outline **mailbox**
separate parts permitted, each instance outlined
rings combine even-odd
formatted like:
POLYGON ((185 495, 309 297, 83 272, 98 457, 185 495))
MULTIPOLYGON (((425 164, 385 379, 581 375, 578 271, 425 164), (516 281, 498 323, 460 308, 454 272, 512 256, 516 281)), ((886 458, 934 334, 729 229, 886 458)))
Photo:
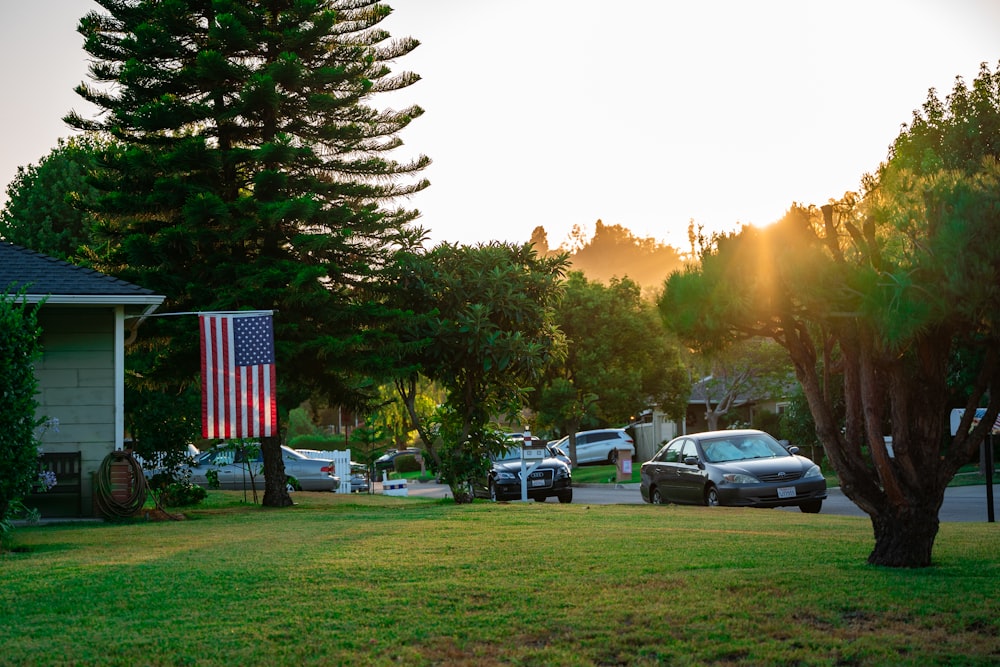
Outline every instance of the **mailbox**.
POLYGON ((616 476, 616 482, 630 482, 632 479, 632 452, 627 449, 617 449, 616 476))

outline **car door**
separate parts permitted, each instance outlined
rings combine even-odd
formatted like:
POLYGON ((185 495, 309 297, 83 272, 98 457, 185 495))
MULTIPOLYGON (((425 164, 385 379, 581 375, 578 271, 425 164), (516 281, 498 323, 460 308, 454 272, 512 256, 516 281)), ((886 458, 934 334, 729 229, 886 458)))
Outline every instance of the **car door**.
POLYGON ((211 485, 210 478, 215 475, 220 489, 229 490, 236 488, 235 483, 237 466, 235 464, 236 451, 230 447, 209 453, 200 463, 198 467, 198 480, 204 479, 207 485, 211 485))
POLYGON ((683 442, 679 452, 676 467, 676 488, 679 502, 690 503, 701 503, 704 497, 705 475, 703 468, 699 465, 700 459, 695 442, 687 437, 683 442), (696 463, 687 463, 691 458, 695 459, 696 463))
POLYGON ((235 490, 249 489, 255 486, 259 489, 264 489, 263 462, 259 448, 251 448, 247 449, 237 449, 231 463, 219 467, 220 487, 235 490), (224 475, 226 481, 222 482, 224 475))
POLYGON ((679 473, 677 463, 680 450, 683 444, 683 440, 672 441, 663 453, 658 486, 664 501, 675 502, 679 502, 678 481, 678 475, 679 473))
POLYGON ((667 466, 666 461, 669 449, 669 444, 659 450, 649 461, 642 464, 640 468, 641 481, 645 488, 650 490, 656 488, 660 490, 661 498, 666 498, 666 493, 664 487, 666 477, 673 474, 672 470, 667 466))
POLYGON ((597 434, 589 433, 576 434, 576 455, 578 464, 587 463, 593 460, 592 452, 594 439, 597 434))

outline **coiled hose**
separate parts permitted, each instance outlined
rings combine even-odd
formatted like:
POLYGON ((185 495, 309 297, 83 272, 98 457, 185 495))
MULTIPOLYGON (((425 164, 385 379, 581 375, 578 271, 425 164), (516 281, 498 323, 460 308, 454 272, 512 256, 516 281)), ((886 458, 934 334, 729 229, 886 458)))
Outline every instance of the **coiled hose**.
POLYGON ((146 502, 147 494, 147 486, 141 465, 129 451, 113 451, 103 460, 96 477, 96 499, 99 510, 108 518, 128 518, 140 511, 146 502), (112 479, 114 464, 122 461, 128 465, 128 478, 112 479), (127 491, 127 496, 123 497, 122 490, 127 491))

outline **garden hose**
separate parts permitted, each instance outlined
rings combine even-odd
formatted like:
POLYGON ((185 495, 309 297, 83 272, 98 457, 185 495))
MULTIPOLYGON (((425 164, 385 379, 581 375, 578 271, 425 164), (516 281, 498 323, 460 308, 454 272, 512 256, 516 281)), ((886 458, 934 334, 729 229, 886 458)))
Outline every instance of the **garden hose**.
POLYGON ((96 478, 97 489, 95 495, 98 507, 105 516, 111 518, 128 518, 139 512, 145 503, 147 495, 147 486, 141 465, 129 451, 113 451, 105 457, 98 471, 96 478), (113 480, 112 473, 115 463, 124 462, 128 467, 129 476, 124 485, 121 479, 113 480), (127 491, 127 497, 123 498, 121 492, 123 488, 127 491))

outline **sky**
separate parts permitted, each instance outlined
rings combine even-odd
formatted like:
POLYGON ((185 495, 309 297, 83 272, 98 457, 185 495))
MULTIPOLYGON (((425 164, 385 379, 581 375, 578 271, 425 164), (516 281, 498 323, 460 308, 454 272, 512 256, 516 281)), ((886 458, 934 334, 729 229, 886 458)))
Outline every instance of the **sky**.
MULTIPOLYGON (((382 102, 395 107, 416 103, 426 112, 400 135, 405 144, 398 158, 424 153, 434 161, 424 173, 432 186, 403 203, 419 210, 431 243, 527 242, 536 226, 544 226, 551 247, 566 243, 574 226, 591 235, 596 221, 628 228, 634 235, 686 248, 689 221, 709 231, 728 231, 744 223, 763 225, 777 220, 794 203, 819 205, 858 188, 863 174, 876 170, 893 140, 934 88, 943 99, 960 75, 970 84, 984 61, 994 70, 1000 62, 1000 0, 690 0, 632 0, 624 4, 593 0, 386 0, 395 12, 381 24, 395 36, 416 37, 422 45, 392 66, 420 74, 422 81, 382 102)), ((75 28, 81 16, 98 7, 92 0, 0 0, 0 128, 0 204, 19 166, 35 164, 72 131, 60 119, 71 109, 94 113, 72 90, 87 77, 87 56, 75 28)))

